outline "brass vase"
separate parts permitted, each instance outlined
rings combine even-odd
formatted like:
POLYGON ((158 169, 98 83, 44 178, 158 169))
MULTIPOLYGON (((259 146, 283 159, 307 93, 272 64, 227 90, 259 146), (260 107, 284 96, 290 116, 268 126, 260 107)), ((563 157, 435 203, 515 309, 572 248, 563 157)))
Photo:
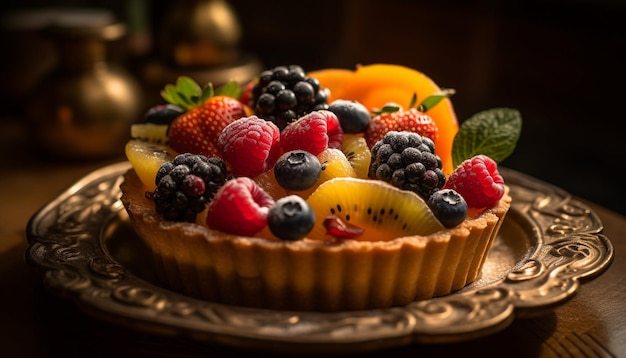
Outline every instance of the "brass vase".
POLYGON ((29 134, 33 136, 43 153, 70 159, 94 159, 123 154, 125 144, 129 137, 130 125, 140 117, 144 107, 141 89, 135 78, 122 68, 107 62, 107 43, 120 38, 125 34, 125 27, 122 23, 110 22, 86 21, 88 17, 82 16, 79 21, 73 21, 71 15, 67 19, 45 29, 45 36, 53 41, 58 51, 58 67, 40 82, 27 106, 27 111, 29 134))

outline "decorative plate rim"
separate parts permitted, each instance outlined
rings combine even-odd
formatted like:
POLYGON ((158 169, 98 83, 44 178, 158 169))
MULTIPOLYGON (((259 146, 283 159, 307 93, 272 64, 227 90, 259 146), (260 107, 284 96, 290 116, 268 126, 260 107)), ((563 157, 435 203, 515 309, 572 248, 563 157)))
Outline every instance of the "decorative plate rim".
POLYGON ((507 168, 499 169, 510 187, 513 201, 509 216, 524 223, 524 231, 535 241, 527 254, 502 279, 484 286, 472 284, 457 293, 433 299, 415 302, 404 307, 363 311, 327 313, 276 311, 225 305, 194 299, 153 284, 138 277, 111 255, 102 239, 109 225, 124 209, 119 199, 122 174, 131 167, 128 162, 121 162, 98 169, 83 177, 56 198, 33 214, 27 225, 28 248, 25 254, 26 262, 42 271, 44 285, 57 295, 75 301, 81 309, 97 318, 132 328, 153 333, 187 338, 193 341, 218 343, 239 346, 244 342, 248 348, 272 350, 279 342, 281 352, 307 347, 308 352, 363 352, 415 342, 430 344, 467 340, 494 333, 508 326, 516 317, 544 312, 565 301, 577 291, 582 280, 597 276, 609 267, 615 253, 610 240, 602 234, 603 226, 598 216, 586 204, 572 199, 568 193, 557 187, 507 168))

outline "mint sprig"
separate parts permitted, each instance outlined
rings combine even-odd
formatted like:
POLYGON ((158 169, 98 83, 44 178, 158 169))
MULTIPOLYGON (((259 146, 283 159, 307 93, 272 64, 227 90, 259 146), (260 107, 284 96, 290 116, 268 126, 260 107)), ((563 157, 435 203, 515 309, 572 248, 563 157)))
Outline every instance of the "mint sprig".
POLYGON ((519 110, 508 108, 494 108, 477 113, 461 124, 453 142, 452 154, 453 166, 456 167, 465 160, 480 154, 487 155, 496 162, 499 163, 511 155, 514 150, 521 133, 522 123, 522 118, 519 110))

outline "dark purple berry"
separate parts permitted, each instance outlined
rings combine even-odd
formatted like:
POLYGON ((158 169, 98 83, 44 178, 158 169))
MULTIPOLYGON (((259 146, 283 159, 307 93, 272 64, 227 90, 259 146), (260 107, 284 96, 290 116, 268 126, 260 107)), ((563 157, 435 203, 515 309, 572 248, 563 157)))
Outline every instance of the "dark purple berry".
POLYGON ((430 139, 413 132, 405 131, 400 132, 390 131, 380 140, 371 147, 372 158, 368 176, 373 179, 385 181, 401 189, 413 191, 426 201, 436 191, 442 188, 446 181, 446 177, 442 170, 442 163, 440 158, 434 154, 434 144, 430 139))
POLYGON ((313 186, 319 178, 322 169, 321 164, 316 156, 309 152, 302 150, 294 150, 285 153, 278 159, 274 167, 274 175, 279 185, 288 190, 299 191, 305 190, 313 186))
POLYGON ((295 241, 304 238, 312 229, 315 223, 315 215, 309 204, 302 198, 296 195, 291 195, 279 198, 269 210, 267 219, 270 231, 277 237, 283 240, 295 241))
POLYGON ((157 213, 161 214, 166 220, 178 221, 195 222, 197 214, 204 209, 227 178, 226 166, 222 159, 215 157, 209 157, 187 153, 177 155, 171 162, 166 162, 159 168, 156 178, 156 190, 148 196, 154 200, 157 213))
POLYGON ((295 65, 279 66, 266 70, 261 73, 258 81, 252 89, 250 103, 257 116, 266 120, 274 122, 281 130, 288 124, 300 117, 315 110, 328 109, 329 89, 321 88, 318 80, 307 76, 301 66, 295 65))
POLYGON ((166 104, 162 105, 157 105, 149 108, 144 117, 144 122, 148 123, 161 124, 165 124, 169 125, 174 119, 184 113, 183 109, 175 105, 171 104, 166 104))
POLYGON ((465 220, 468 208, 467 204, 463 197, 457 192, 451 189, 443 189, 434 192, 427 202, 428 205, 442 225, 447 228, 451 228, 456 226, 465 220))
POLYGON ((338 118, 344 133, 361 133, 365 131, 371 119, 371 115, 365 106, 356 101, 338 99, 329 104, 328 110, 334 113, 338 118))

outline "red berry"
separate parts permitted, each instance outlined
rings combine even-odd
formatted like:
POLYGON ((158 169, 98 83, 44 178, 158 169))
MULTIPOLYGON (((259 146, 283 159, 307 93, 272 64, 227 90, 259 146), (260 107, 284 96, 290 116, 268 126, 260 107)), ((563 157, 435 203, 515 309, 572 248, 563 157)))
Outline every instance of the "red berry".
POLYGON ((208 208, 206 223, 209 228, 222 231, 229 234, 247 236, 252 236, 262 229, 267 225, 267 218, 269 210, 274 204, 272 197, 268 194, 251 179, 247 177, 240 177, 229 180, 219 189, 208 208))
POLYGON ((444 188, 449 189, 453 189, 463 197, 470 208, 485 208, 495 206, 504 194, 505 189, 504 185, 504 181, 497 168, 497 163, 487 156, 483 155, 478 155, 466 160, 457 167, 447 180, 444 188))
POLYGON ((237 99, 226 96, 216 96, 210 98, 203 103, 197 106, 192 108, 172 121, 168 131, 168 139, 171 147, 179 153, 189 152, 189 153, 205 155, 209 157, 214 156, 220 156, 216 147, 216 139, 224 127, 245 115, 245 108, 237 99))
POLYGON ((251 116, 242 118, 231 123, 223 129, 218 138, 218 148, 224 160, 230 164, 234 175, 241 176, 255 177, 263 173, 274 166, 281 153, 280 142, 280 131, 276 125, 270 122, 255 116, 251 116))
POLYGON ((334 113, 327 110, 318 110, 305 115, 297 120, 288 124, 283 130, 281 134, 281 144, 284 152, 295 150, 304 150, 313 154, 317 155, 329 147, 332 148, 340 149, 343 141, 343 131, 337 117, 334 113))
POLYGON ((413 108, 406 110, 398 108, 396 111, 384 112, 372 118, 367 127, 364 135, 367 143, 370 148, 379 140, 383 138, 386 133, 390 131, 409 131, 414 132, 429 138, 435 143, 438 137, 438 127, 432 118, 428 115, 413 108))

